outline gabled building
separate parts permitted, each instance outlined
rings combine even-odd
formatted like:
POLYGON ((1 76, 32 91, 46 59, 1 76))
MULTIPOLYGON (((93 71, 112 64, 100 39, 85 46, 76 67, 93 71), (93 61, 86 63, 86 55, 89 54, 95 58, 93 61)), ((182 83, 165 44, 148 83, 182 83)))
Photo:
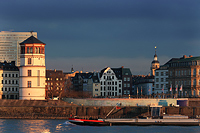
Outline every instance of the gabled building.
POLYGON ((19 68, 15 66, 15 61, 10 62, 10 63, 5 61, 0 63, 0 72, 1 78, 0 76, 1 81, 0 88, 1 86, 2 99, 18 99, 19 97, 19 68))
POLYGON ((73 78, 73 82, 74 90, 77 91, 87 92, 88 93, 90 97, 96 97, 100 96, 100 86, 99 73, 95 72, 93 73, 76 73, 75 77, 73 78))
POLYGON ((101 90, 101 96, 107 97, 108 96, 114 96, 112 97, 118 96, 127 95, 131 94, 132 84, 132 75, 130 70, 131 69, 122 67, 120 68, 112 68, 108 67, 101 70, 100 76, 101 90))

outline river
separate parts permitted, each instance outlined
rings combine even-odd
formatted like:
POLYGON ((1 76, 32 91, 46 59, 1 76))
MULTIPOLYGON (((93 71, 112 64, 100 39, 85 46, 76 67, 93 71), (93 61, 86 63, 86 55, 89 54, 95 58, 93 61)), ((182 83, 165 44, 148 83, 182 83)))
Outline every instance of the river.
POLYGON ((148 126, 101 126, 103 127, 97 126, 80 126, 69 123, 67 120, 31 120, 11 119, 0 119, 0 133, 67 133, 65 132, 74 133, 199 133, 200 131, 200 127, 198 126, 148 126))

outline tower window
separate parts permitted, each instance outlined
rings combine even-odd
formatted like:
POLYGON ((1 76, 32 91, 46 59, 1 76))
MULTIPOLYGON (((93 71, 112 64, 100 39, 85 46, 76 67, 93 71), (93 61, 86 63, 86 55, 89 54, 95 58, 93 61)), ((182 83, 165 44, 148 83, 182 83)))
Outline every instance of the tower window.
POLYGON ((31 64, 31 58, 28 58, 28 64, 31 64))
POLYGON ((30 53, 33 53, 33 49, 34 48, 30 47, 30 53))
POLYGON ((27 87, 30 88, 31 88, 31 81, 27 81, 27 87))
POLYGON ((31 70, 28 70, 28 76, 31 76, 31 70))

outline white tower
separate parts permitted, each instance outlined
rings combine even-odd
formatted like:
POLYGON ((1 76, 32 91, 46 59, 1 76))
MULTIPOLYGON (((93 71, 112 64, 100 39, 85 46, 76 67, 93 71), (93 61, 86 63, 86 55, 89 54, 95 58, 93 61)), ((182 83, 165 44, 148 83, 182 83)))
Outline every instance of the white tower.
POLYGON ((19 95, 19 99, 28 100, 44 100, 45 98, 45 76, 46 72, 45 61, 45 44, 33 36, 31 36, 20 44, 21 49, 20 60, 20 68, 19 95))

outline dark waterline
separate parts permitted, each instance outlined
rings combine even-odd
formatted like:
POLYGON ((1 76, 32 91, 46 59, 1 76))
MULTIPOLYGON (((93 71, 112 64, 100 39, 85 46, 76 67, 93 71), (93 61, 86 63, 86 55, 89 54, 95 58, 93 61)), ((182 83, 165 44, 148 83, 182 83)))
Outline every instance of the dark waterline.
POLYGON ((29 120, 9 119, 0 119, 0 133, 50 133, 64 133, 68 132, 73 133, 134 133, 184 133, 199 133, 200 131, 200 127, 198 126, 148 126, 104 126, 100 127, 94 126, 80 126, 69 123, 67 120, 29 120))

